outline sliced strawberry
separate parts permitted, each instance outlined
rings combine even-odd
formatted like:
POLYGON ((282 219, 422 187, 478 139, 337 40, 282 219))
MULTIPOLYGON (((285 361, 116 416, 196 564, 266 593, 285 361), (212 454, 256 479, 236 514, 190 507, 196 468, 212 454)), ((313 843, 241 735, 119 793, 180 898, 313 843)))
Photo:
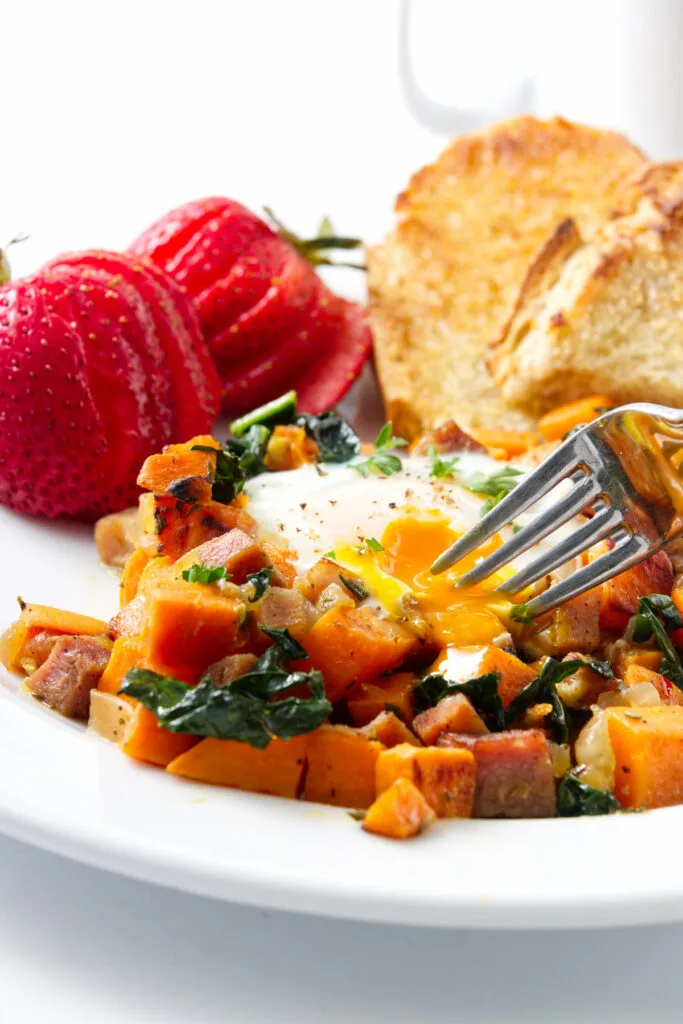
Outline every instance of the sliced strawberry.
MULTIPOLYGON (((164 443, 183 440, 210 430, 218 413, 220 397, 220 381, 203 339, 195 311, 190 300, 168 276, 150 261, 110 252, 93 251, 62 258, 54 262, 86 267, 111 275, 113 287, 117 287, 118 277, 134 288, 146 307, 146 317, 150 319, 156 341, 154 351, 160 350, 162 365, 169 382, 172 419, 164 443)), ((156 395, 154 378, 149 389, 156 395)))
POLYGON ((282 341, 300 330, 307 330, 325 289, 321 280, 310 265, 284 242, 280 242, 286 257, 278 276, 256 304, 237 318, 228 329, 213 337, 210 348, 215 356, 220 355, 226 358, 251 358, 260 353, 272 352, 282 341))
MULTIPOLYGON (((156 317, 142 296, 140 290, 124 281, 118 264, 106 260, 106 254, 85 253, 64 255, 46 266, 43 271, 57 276, 74 288, 79 321, 99 338, 106 337, 108 346, 116 347, 119 334, 129 344, 140 360, 142 372, 147 382, 145 389, 145 403, 149 406, 157 445, 165 443, 164 439, 172 435, 174 419, 171 379, 165 354, 157 328, 156 317), (108 326, 103 326, 102 319, 108 321, 108 326)), ((157 307, 160 300, 155 297, 157 307)))
POLYGON ((331 294, 329 301, 326 322, 321 329, 323 333, 317 357, 290 386, 296 388, 298 408, 302 411, 318 414, 331 408, 341 400, 358 376, 372 349, 372 336, 364 312, 359 306, 340 297, 331 294))
POLYGON ((253 242, 262 237, 278 238, 266 223, 236 201, 212 199, 205 208, 200 202, 201 211, 192 231, 192 209, 197 204, 189 204, 190 209, 181 207, 169 215, 172 221, 181 225, 172 241, 167 236, 167 230, 163 217, 157 227, 158 237, 165 240, 159 244, 154 242, 155 225, 152 229, 152 246, 147 241, 148 231, 131 246, 132 253, 148 256, 168 273, 195 300, 229 273, 234 263, 247 253, 253 242))
POLYGON ((18 511, 36 515, 94 515, 130 504, 133 497, 132 487, 111 481, 109 473, 109 442, 88 379, 83 341, 77 332, 48 307, 48 303, 37 284, 26 280, 0 290, 0 502, 18 511))
POLYGON ((129 247, 129 251, 136 255, 147 256, 159 265, 163 265, 176 256, 186 243, 200 231, 207 222, 219 215, 228 207, 239 205, 222 197, 205 197, 207 198, 189 202, 171 211, 158 219, 129 247))
POLYGON ((123 486, 131 479, 135 465, 159 447, 159 435, 147 389, 147 380, 143 362, 128 338, 127 329, 137 313, 122 294, 91 278, 83 292, 81 276, 76 268, 66 266, 44 271, 36 278, 46 299, 48 311, 54 312, 82 337, 90 392, 97 406, 109 447, 108 470, 114 485, 123 486), (122 316, 127 323, 119 323, 122 316))
POLYGON ((291 248, 279 239, 259 238, 253 243, 244 256, 234 263, 226 277, 219 280, 194 300, 211 352, 219 352, 233 345, 233 327, 238 318, 252 310, 269 291, 276 288, 290 257, 291 248))

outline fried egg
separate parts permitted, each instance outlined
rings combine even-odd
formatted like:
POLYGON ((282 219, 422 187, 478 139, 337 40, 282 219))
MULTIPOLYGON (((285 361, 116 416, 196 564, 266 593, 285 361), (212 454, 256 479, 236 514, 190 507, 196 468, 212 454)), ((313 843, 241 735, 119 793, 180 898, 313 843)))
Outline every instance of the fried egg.
MULTIPOLYGON (((479 521, 485 499, 458 483, 458 475, 465 479, 475 473, 489 476, 507 466, 482 453, 460 453, 456 476, 436 479, 430 476, 430 460, 416 455, 402 458, 402 470, 389 477, 362 476, 349 465, 307 465, 293 471, 264 474, 248 482, 245 489, 249 500, 249 510, 259 525, 260 535, 292 550, 299 573, 303 572, 325 555, 361 578, 372 600, 390 616, 404 615, 405 597, 411 594, 443 646, 489 643, 507 627, 511 602, 494 589, 545 548, 557 542, 557 533, 477 586, 459 589, 455 583, 479 560, 498 548, 511 533, 507 527, 472 555, 442 574, 433 576, 428 569, 438 554, 479 521)), ((516 524, 522 527, 530 518, 522 514, 516 524)))

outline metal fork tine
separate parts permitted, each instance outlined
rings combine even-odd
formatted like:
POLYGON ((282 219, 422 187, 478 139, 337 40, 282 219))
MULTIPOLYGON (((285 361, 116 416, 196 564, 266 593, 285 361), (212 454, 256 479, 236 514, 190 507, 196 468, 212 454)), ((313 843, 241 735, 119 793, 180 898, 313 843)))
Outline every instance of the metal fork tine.
POLYGON ((605 503, 604 508, 596 513, 593 518, 560 543, 536 559, 511 578, 496 588, 497 591, 513 594, 518 593, 544 576, 568 562, 569 560, 585 551, 608 535, 623 521, 622 513, 605 503))
POLYGON ((612 550, 595 561, 562 580, 537 597, 528 602, 527 609, 529 616, 535 617, 546 612, 613 577, 618 572, 622 572, 641 561, 655 550, 645 537, 630 533, 626 528, 618 527, 612 536, 617 542, 612 550))
POLYGON ((497 505, 474 527, 435 560, 430 570, 433 574, 441 573, 473 551, 533 504, 577 468, 580 459, 574 444, 567 443, 555 452, 516 486, 514 490, 497 505))
POLYGON ((487 578, 504 565, 508 564, 516 557, 521 554, 586 508, 589 504, 601 491, 601 486, 595 478, 579 470, 569 478, 575 480, 575 485, 569 493, 542 513, 499 548, 471 570, 458 581, 457 586, 468 586, 487 578))

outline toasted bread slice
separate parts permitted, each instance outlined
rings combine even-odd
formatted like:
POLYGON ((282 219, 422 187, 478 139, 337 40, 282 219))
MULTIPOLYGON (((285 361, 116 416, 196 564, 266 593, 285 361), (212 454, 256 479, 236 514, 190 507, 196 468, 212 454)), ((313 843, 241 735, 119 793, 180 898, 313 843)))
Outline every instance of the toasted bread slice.
POLYGON ((538 416, 556 404, 597 392, 606 393, 619 403, 649 401, 676 406, 683 405, 683 227, 683 163, 648 166, 631 180, 625 214, 605 224, 591 241, 584 242, 572 221, 561 225, 536 260, 521 288, 513 315, 491 355, 490 366, 505 400, 538 416))
POLYGON ((573 218, 587 237, 618 207, 623 180, 645 159, 624 137, 554 119, 546 122, 523 117, 457 139, 434 163, 415 174, 396 204, 398 224, 383 244, 367 252, 370 320, 375 340, 376 363, 387 410, 396 431, 409 439, 451 417, 464 427, 527 429, 534 419, 524 409, 510 409, 499 396, 485 365, 489 345, 508 319, 530 263, 554 228, 566 217, 573 218))

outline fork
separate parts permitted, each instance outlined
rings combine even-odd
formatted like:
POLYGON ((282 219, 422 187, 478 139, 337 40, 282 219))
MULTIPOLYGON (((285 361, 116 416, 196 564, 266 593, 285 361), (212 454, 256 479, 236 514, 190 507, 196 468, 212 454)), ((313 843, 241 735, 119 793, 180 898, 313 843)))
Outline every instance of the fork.
POLYGON ((456 586, 468 586, 482 581, 581 513, 586 520, 555 546, 541 554, 496 589, 514 596, 602 541, 609 542, 608 550, 525 603, 525 612, 532 618, 551 610, 644 560, 683 532, 683 479, 677 470, 683 461, 683 410, 643 403, 617 407, 570 434, 563 443, 475 525, 435 560, 430 571, 437 575, 460 561, 564 481, 572 487, 458 581, 456 586))

